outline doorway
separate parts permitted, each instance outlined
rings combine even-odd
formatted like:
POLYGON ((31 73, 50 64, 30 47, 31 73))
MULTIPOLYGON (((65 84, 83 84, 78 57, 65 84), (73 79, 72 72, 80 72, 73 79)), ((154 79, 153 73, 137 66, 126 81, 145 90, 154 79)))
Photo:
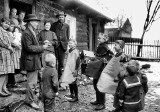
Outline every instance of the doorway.
POLYGON ((92 51, 95 51, 97 46, 97 24, 96 23, 92 23, 92 51))
POLYGON ((17 13, 18 15, 21 10, 26 12, 26 15, 29 14, 33 13, 32 12, 32 5, 21 1, 22 0, 10 0, 10 4, 9 5, 10 9, 15 8, 17 9, 17 13))

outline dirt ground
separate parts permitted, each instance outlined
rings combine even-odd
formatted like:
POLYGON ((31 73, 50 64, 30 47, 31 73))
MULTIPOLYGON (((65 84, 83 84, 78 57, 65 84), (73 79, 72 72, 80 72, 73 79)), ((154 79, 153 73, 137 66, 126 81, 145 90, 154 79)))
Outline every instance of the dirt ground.
MULTIPOLYGON (((83 85, 79 85, 79 101, 75 103, 71 103, 67 101, 64 97, 65 94, 69 94, 69 90, 65 91, 60 91, 59 93, 59 97, 56 98, 56 101, 55 112, 95 112, 94 110, 95 106, 91 105, 90 102, 95 100, 95 91, 94 91, 92 83, 90 82, 89 84, 83 85)), ((160 82, 160 68, 159 70, 160 63, 155 62, 151 62, 148 64, 151 64, 151 68, 143 71, 146 73, 149 81, 148 83, 149 87, 149 90, 146 96, 145 103, 145 109, 142 111, 140 112, 160 112, 160 82)), ((13 95, 9 97, 5 98, 0 98, 0 108, 4 107, 5 106, 9 105, 11 106, 7 108, 14 107, 14 105, 10 105, 11 103, 20 101, 21 99, 21 103, 17 103, 15 107, 18 105, 19 105, 15 110, 15 112, 43 112, 43 110, 37 111, 31 108, 24 103, 25 96, 24 92, 25 88, 22 87, 20 90, 20 88, 14 91, 13 95)), ((112 110, 113 108, 112 103, 113 105, 113 96, 108 94, 106 94, 106 108, 103 110, 97 112, 108 112, 108 110, 112 110)), ((139 64, 146 64, 146 62, 142 62, 139 64)), ((0 109, 0 112, 4 112, 5 111, 1 111, 0 109)), ((20 83, 23 85, 24 85, 24 83, 20 83)), ((43 108, 42 103, 41 106, 43 108)))

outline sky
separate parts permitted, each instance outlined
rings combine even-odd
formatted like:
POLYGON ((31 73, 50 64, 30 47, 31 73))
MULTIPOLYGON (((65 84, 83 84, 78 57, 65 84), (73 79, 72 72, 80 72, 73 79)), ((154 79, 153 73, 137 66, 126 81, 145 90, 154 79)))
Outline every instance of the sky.
MULTIPOLYGON (((100 12, 101 12, 100 9, 101 11, 100 7, 96 7, 96 5, 94 5, 98 2, 96 1, 100 1, 101 5, 105 7, 103 13, 104 14, 108 17, 112 19, 116 18, 119 15, 124 15, 125 18, 129 18, 130 22, 131 22, 133 31, 132 32, 132 37, 138 38, 142 38, 141 37, 143 30, 143 28, 146 16, 147 15, 146 0, 92 0, 92 3, 91 0, 79 0, 81 1, 85 2, 84 3, 89 5, 96 9, 100 12)), ((160 19, 153 23, 149 31, 147 32, 146 33, 144 39, 148 40, 152 39, 156 40, 160 40, 160 19)), ((156 1, 158 0, 153 0, 156 1)))
MULTIPOLYGON (((118 16, 118 14, 121 15, 121 14, 126 16, 125 17, 130 19, 132 26, 133 31, 132 32, 132 37, 140 38, 142 34, 143 28, 143 27, 145 20, 147 12, 146 7, 146 0, 99 0, 106 6, 108 11, 106 13, 109 17, 114 18, 118 16)), ((160 19, 159 19, 153 23, 149 31, 147 32, 146 33, 144 39, 148 40, 152 39, 156 40, 160 40, 160 19)))

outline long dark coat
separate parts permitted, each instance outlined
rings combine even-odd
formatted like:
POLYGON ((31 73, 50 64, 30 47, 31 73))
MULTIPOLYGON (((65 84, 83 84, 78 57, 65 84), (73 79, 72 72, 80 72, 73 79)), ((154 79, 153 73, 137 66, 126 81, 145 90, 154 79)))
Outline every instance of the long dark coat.
POLYGON ((41 62, 40 58, 41 54, 44 50, 42 46, 40 46, 38 40, 35 36, 31 31, 28 27, 23 33, 22 36, 22 48, 21 59, 23 64, 20 65, 24 67, 20 67, 27 71, 31 71, 40 70, 41 68, 41 62))
POLYGON ((59 44, 61 44, 65 52, 67 49, 68 42, 70 35, 70 29, 68 24, 64 23, 63 22, 63 26, 60 25, 62 24, 58 21, 56 22, 51 25, 51 29, 50 30, 54 32, 55 32, 55 33, 57 37, 57 41, 58 39, 59 44))

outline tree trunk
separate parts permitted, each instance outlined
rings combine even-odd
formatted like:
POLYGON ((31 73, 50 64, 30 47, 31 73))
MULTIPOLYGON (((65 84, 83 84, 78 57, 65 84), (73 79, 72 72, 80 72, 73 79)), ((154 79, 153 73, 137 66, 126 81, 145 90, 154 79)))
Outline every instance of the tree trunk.
MULTIPOLYGON (((137 57, 140 57, 140 53, 142 53, 142 47, 144 36, 145 32, 144 30, 140 41, 140 44, 142 45, 138 45, 137 52, 137 57)), ((142 56, 142 55, 141 54, 141 56, 142 56)))

